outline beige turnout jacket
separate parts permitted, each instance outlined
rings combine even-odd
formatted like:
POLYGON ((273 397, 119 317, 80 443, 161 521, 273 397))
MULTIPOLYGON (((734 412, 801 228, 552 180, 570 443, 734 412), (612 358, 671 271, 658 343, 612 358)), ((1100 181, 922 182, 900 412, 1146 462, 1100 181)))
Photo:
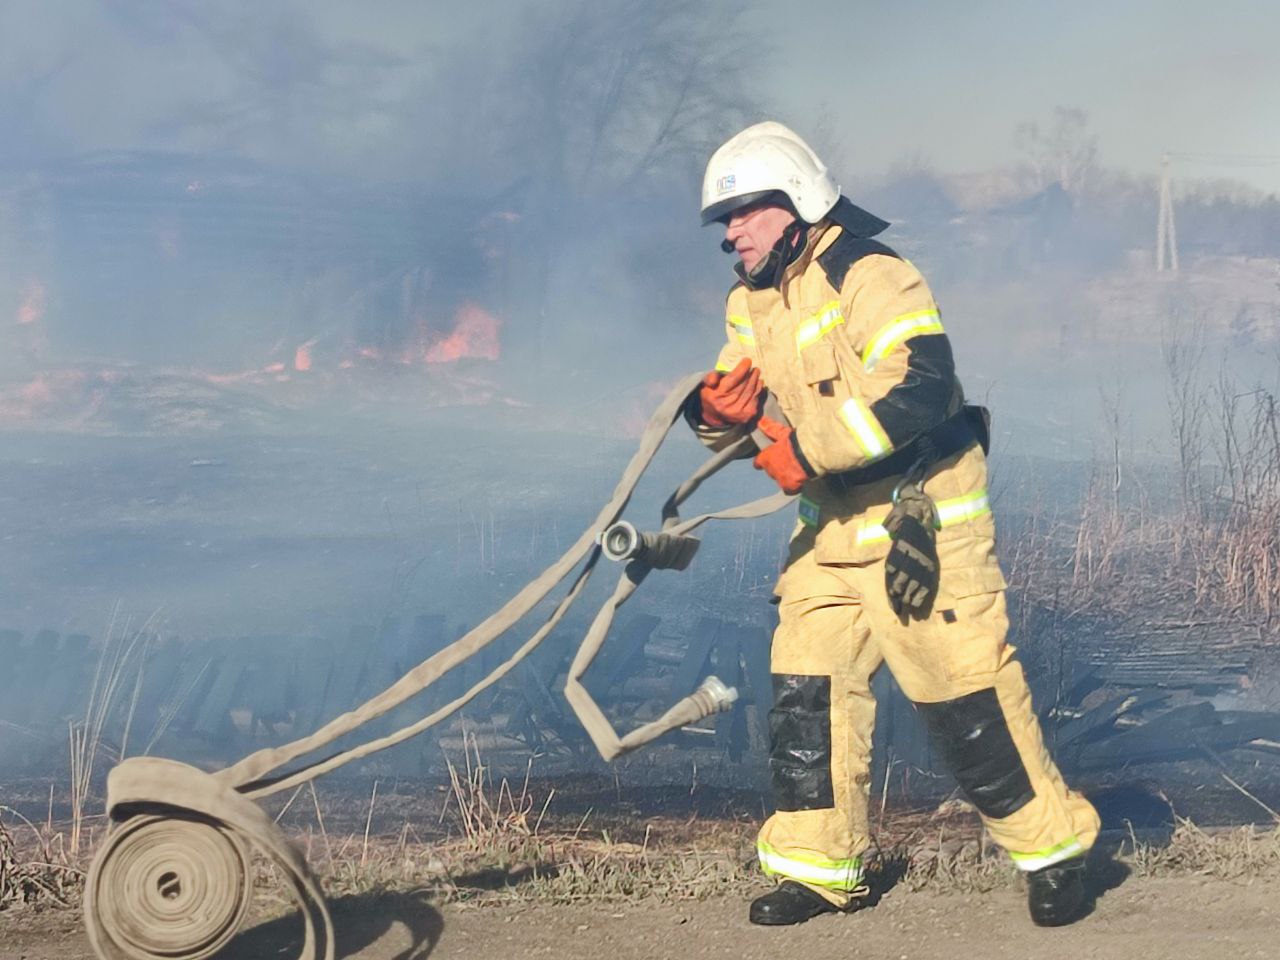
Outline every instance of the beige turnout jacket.
MULTIPOLYGON (((794 429, 801 455, 817 475, 802 491, 797 536, 811 536, 818 563, 865 563, 884 558, 890 541, 881 523, 890 509, 892 492, 901 476, 861 483, 857 471, 891 455, 959 411, 964 401, 939 309, 921 273, 910 263, 876 241, 854 236, 836 223, 825 222, 810 229, 805 249, 784 273, 778 286, 755 289, 737 283, 727 298, 724 345, 715 366, 728 371, 748 356, 794 429)), ((994 531, 987 497, 985 456, 977 443, 932 465, 924 487, 940 509, 939 551, 952 590, 986 592, 1004 588, 992 546, 994 531)), ((734 431, 713 429, 694 419, 694 429, 713 450, 737 436, 734 431)))

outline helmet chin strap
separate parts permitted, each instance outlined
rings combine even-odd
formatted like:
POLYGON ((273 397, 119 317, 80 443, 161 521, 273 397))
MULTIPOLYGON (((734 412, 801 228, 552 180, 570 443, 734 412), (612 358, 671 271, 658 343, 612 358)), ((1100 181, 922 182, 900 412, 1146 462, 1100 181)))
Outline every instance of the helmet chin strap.
MULTIPOLYGON (((786 226, 778 240, 766 255, 748 272, 740 261, 733 268, 741 280, 749 289, 756 290, 779 285, 786 269, 799 255, 805 245, 808 225, 797 218, 786 226)), ((721 242, 721 249, 728 253, 734 250, 733 244, 726 240, 721 242)))

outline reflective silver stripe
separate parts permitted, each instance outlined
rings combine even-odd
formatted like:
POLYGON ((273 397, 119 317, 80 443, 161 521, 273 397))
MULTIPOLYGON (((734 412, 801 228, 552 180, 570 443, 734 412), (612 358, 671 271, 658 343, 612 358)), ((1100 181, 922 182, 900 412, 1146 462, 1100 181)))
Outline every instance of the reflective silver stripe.
POLYGON ((839 409, 840 418, 869 460, 876 460, 888 454, 893 448, 885 431, 867 405, 860 398, 850 398, 839 409))
POLYGON ((785 856, 763 842, 758 842, 758 857, 764 872, 771 876, 780 876, 802 881, 836 891, 851 892, 857 889, 863 878, 862 862, 860 856, 844 860, 830 860, 819 858, 799 858, 785 856))
MULTIPOLYGON (((989 493, 984 489, 960 497, 935 502, 940 524, 944 528, 968 521, 990 512, 989 493)), ((879 542, 886 542, 891 538, 884 525, 876 523, 860 527, 855 536, 855 544, 861 545, 879 542)))
POLYGON ((902 315, 894 319, 874 335, 863 351, 862 359, 865 370, 870 371, 899 344, 914 336, 944 332, 939 312, 935 307, 902 315))
POLYGON ((1085 852, 1084 846, 1075 836, 1068 840, 1052 847, 1030 853, 1024 853, 1010 852, 1010 856, 1019 870, 1027 872, 1038 870, 1070 858, 1081 855, 1085 852))
POLYGON ((820 509, 816 503, 804 496, 799 497, 799 517, 802 523, 808 526, 815 527, 819 526, 820 509))
POLYGON ((810 345, 820 339, 837 326, 843 324, 845 320, 838 301, 829 301, 818 314, 801 324, 797 330, 795 336, 797 348, 802 349, 810 345))
POLYGON ((747 318, 737 315, 728 315, 728 324, 733 328, 738 340, 745 345, 754 345, 755 341, 752 324, 747 318))

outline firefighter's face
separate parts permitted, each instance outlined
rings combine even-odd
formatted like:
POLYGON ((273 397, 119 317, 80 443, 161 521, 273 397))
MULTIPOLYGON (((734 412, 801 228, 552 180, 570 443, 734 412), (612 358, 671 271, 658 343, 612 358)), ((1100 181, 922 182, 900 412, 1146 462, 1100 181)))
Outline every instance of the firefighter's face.
POLYGON ((769 203, 760 203, 745 207, 733 213, 726 225, 725 240, 732 245, 746 271, 750 272, 769 252, 781 237, 785 228, 795 220, 794 214, 784 207, 769 203))

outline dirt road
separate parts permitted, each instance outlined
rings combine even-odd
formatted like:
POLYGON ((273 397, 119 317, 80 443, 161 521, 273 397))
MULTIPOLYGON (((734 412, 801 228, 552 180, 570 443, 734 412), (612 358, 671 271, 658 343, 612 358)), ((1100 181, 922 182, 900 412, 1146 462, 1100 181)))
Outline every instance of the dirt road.
MULTIPOLYGON (((1227 882, 1195 877, 1127 881, 1100 896, 1093 914, 1073 926, 1056 930, 1039 930, 1028 921, 1019 891, 1011 889, 973 895, 890 892, 877 907, 852 916, 824 917, 791 929, 752 928, 745 920, 745 904, 735 896, 688 904, 473 907, 448 906, 438 909, 410 894, 344 898, 333 903, 341 957, 375 960, 433 960, 553 957, 565 960, 650 960, 672 958, 725 958, 729 960, 773 960, 782 955, 818 960, 860 957, 881 960, 953 960, 964 957, 1017 960, 1049 956, 1097 960, 1162 960, 1192 956, 1230 956, 1234 960, 1280 957, 1280 882, 1227 882)), ((91 957, 74 913, 10 914, 0 915, 0 960, 78 960, 91 957)), ((263 923, 241 934, 224 955, 225 960, 296 956, 296 932, 292 918, 263 923)))

